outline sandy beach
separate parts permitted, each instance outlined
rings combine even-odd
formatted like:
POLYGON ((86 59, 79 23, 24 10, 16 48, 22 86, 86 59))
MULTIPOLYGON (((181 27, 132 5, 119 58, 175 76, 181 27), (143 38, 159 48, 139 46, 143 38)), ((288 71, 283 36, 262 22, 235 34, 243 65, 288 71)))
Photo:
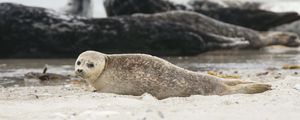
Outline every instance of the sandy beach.
POLYGON ((21 87, 13 87, 1 88, 0 101, 0 119, 11 120, 21 119, 25 120, 30 119, 35 119, 44 120, 51 119, 60 120, 71 119, 78 120, 121 119, 146 120, 157 119, 182 120, 183 119, 203 119, 216 120, 220 119, 224 120, 241 119, 254 120, 252 119, 267 120, 280 120, 284 119, 293 120, 298 120, 300 117, 300 90, 295 88, 300 84, 300 76, 284 75, 282 79, 275 80, 271 82, 264 82, 273 85, 273 90, 258 94, 248 95, 250 94, 240 94, 221 96, 207 96, 195 95, 188 97, 177 97, 158 100, 148 94, 144 94, 143 96, 136 96, 120 95, 105 93, 98 93, 90 91, 85 87, 81 87, 73 84, 60 86, 21 87))
MULTIPOLYGON (((47 84, 41 84, 35 81, 32 84, 24 79, 24 74, 31 72, 42 72, 44 66, 48 65, 50 73, 66 75, 74 75, 74 68, 75 58, 67 59, 0 59, 0 120, 100 120, 104 119, 113 120, 216 120, 300 120, 300 48, 288 48, 284 47, 274 48, 270 47, 253 51, 249 50, 241 51, 236 50, 228 51, 224 50, 207 52, 197 56, 185 57, 162 57, 176 65, 193 71, 206 73, 211 72, 221 74, 234 75, 243 80, 249 80, 268 84, 272 85, 272 90, 257 94, 238 94, 221 96, 215 95, 209 96, 195 95, 188 97, 175 97, 159 100, 147 93, 141 96, 121 95, 106 93, 94 92, 81 83, 74 84, 73 81, 65 81, 61 83, 47 84), (283 68, 284 65, 297 65, 297 68, 283 68)), ((295 11, 300 13, 299 1, 293 0, 286 1, 280 0, 255 0, 263 3, 261 9, 277 12, 284 12, 295 11)), ((15 2, 27 5, 37 6, 62 12, 68 0, 39 1, 35 0, 0 0, 0 3, 7 2, 15 2)), ((105 18, 106 14, 104 10, 103 0, 94 0, 93 17, 98 18, 105 18)), ((171 0, 174 2, 185 4, 184 0, 171 0)))
POLYGON ((270 48, 258 51, 220 51, 210 52, 192 57, 183 57, 163 58, 177 65, 194 71, 203 72, 213 71, 224 74, 240 76, 240 79, 253 81, 271 84, 273 90, 258 94, 238 94, 222 96, 207 96, 195 95, 188 97, 176 97, 159 100, 146 93, 142 96, 119 95, 106 93, 99 93, 93 92, 83 84, 71 82, 64 83, 51 86, 47 85, 38 85, 22 84, 16 81, 21 81, 22 77, 26 72, 35 71, 42 71, 42 67, 46 62, 49 66, 49 72, 64 74, 73 73, 73 65, 74 60, 11 60, 0 60, 1 64, 0 69, 1 73, 0 76, 2 80, 0 86, 0 120, 15 120, 19 119, 26 120, 45 120, 49 119, 54 120, 64 120, 68 119, 77 120, 121 119, 140 120, 166 119, 171 120, 193 119, 224 120, 280 120, 284 119, 293 120, 299 120, 300 116, 300 73, 299 69, 283 69, 284 64, 299 65, 299 48, 292 49, 281 47, 270 47, 270 48), (16 78, 21 79, 13 82, 16 78), (9 80, 12 83, 6 84, 9 80))

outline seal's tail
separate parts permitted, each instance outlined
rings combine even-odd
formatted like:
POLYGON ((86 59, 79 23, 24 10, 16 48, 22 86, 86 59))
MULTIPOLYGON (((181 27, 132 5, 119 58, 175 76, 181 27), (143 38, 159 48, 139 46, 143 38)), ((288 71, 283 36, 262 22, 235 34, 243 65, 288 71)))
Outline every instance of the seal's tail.
POLYGON ((254 83, 250 83, 248 84, 239 84, 234 86, 230 86, 232 87, 232 94, 242 93, 246 94, 250 94, 261 93, 266 91, 271 90, 271 85, 267 84, 254 83))

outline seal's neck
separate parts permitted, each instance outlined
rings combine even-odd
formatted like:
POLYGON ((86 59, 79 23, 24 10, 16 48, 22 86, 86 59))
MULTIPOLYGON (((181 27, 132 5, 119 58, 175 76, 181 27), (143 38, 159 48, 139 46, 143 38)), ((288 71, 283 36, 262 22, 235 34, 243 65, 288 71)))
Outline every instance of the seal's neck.
POLYGON ((98 72, 99 70, 98 75, 88 77, 87 80, 89 84, 94 84, 101 76, 107 68, 108 64, 107 66, 108 62, 108 58, 109 60, 108 56, 105 56, 105 60, 104 60, 102 64, 101 62, 100 69, 99 67, 98 72))

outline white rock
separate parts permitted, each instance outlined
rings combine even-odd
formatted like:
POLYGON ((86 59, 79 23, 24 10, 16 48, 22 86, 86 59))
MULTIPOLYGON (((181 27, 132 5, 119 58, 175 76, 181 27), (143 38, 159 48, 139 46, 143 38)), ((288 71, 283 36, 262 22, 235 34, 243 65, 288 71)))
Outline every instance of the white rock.
POLYGON ((65 88, 70 88, 72 86, 69 84, 64 85, 65 88))
POLYGON ((300 84, 296 84, 294 87, 294 89, 298 90, 299 92, 300 90, 300 84))
POLYGON ((142 100, 147 101, 157 101, 157 99, 150 94, 146 93, 144 93, 141 97, 142 100))

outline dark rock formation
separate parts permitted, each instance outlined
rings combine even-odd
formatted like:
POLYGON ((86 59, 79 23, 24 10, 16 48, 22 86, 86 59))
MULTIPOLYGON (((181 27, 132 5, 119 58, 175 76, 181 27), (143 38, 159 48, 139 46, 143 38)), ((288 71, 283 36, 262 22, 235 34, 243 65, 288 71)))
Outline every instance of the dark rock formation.
POLYGON ((177 8, 174 4, 166 0, 105 0, 104 2, 104 6, 106 10, 107 15, 110 16, 117 16, 126 15, 130 15, 134 13, 141 13, 150 14, 159 12, 163 12, 172 10, 176 10, 177 8))
POLYGON ((232 24, 242 26, 253 29, 261 31, 265 31, 277 26, 292 22, 300 19, 300 16, 296 12, 292 12, 278 13, 262 10, 258 9, 259 4, 253 3, 246 3, 240 6, 225 7, 222 5, 209 1, 202 0, 200 1, 194 1, 190 3, 192 9, 188 9, 182 5, 175 5, 174 3, 164 0, 125 0, 127 1, 121 0, 106 0, 104 4, 108 15, 109 16, 131 15, 137 13, 143 13, 147 14, 152 13, 156 13, 174 10, 185 10, 197 12, 208 16, 221 21, 232 24), (145 9, 147 8, 151 8, 151 10, 145 9))
POLYGON ((42 8, 25 6, 16 4, 6 3, 1 3, 0 8, 0 58, 7 58, 30 57, 39 58, 44 57, 58 58, 75 57, 80 53, 87 50, 94 50, 106 53, 145 53, 162 56, 181 55, 195 55, 209 50, 229 48, 239 48, 247 47, 258 48, 273 44, 281 44, 291 46, 299 45, 299 40, 297 36, 283 33, 277 34, 261 34, 255 31, 245 28, 223 23, 200 14, 192 12, 168 12, 159 14, 149 15, 142 14, 131 16, 114 17, 99 19, 90 19, 80 18, 59 14, 53 11, 42 8))
POLYGON ((100 19, 85 19, 62 15, 43 8, 25 6, 16 4, 6 3, 2 3, 0 6, 0 58, 21 57, 53 57, 57 58, 66 57, 75 57, 80 53, 86 50, 95 50, 107 53, 125 53, 134 52, 147 53, 155 55, 195 55, 211 49, 230 48, 246 43, 237 40, 210 34, 196 30, 188 26, 174 22, 162 20, 150 19, 147 17, 116 17, 100 19))

